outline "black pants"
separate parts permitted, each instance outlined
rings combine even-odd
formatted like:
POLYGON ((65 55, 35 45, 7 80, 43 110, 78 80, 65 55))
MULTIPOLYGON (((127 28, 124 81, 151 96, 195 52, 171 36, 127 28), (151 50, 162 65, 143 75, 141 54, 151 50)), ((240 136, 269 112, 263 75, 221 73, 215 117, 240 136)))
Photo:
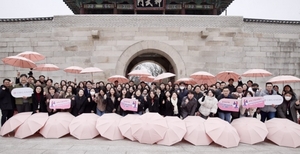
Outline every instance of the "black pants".
POLYGON ((1 110, 2 114, 1 122, 1 126, 3 126, 3 125, 7 120, 13 116, 14 110, 1 110))
POLYGON ((32 111, 31 106, 31 104, 29 103, 24 103, 22 104, 18 104, 16 105, 18 113, 24 112, 28 112, 32 111))

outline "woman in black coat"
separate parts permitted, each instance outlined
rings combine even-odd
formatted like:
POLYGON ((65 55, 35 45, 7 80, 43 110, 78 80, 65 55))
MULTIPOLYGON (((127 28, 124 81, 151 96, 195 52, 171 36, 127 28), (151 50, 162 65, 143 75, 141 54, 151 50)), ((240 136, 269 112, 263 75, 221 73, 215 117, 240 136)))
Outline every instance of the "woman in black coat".
POLYGON ((15 99, 16 98, 12 97, 11 92, 10 92, 12 88, 10 82, 12 81, 8 79, 4 79, 3 81, 3 85, 1 85, 0 90, 0 107, 2 115, 1 120, 1 125, 3 125, 7 120, 13 116, 14 110, 16 107, 15 103, 15 99))
POLYGON ((157 112, 157 114, 160 110, 160 106, 158 97, 157 97, 155 92, 154 91, 150 91, 148 98, 147 96, 147 101, 145 109, 145 111, 148 107, 149 112, 157 112))
POLYGON ((115 89, 116 88, 111 87, 107 95, 106 102, 107 103, 106 108, 106 112, 104 113, 116 113, 119 105, 120 105, 120 97, 118 97, 118 95, 115 89))
POLYGON ((95 95, 96 91, 95 93, 95 89, 92 88, 90 91, 90 94, 88 94, 87 99, 87 105, 86 103, 84 113, 97 113, 95 112, 96 110, 95 95))
POLYGON ((72 99, 72 103, 71 112, 72 115, 77 116, 83 113, 87 102, 87 98, 85 97, 83 89, 80 89, 74 99, 72 99))
POLYGON ((171 101, 171 95, 170 91, 166 91, 165 94, 165 99, 164 99, 162 104, 164 107, 163 106, 164 110, 164 116, 173 116, 174 114, 174 107, 171 101))
POLYGON ((136 113, 137 114, 142 115, 144 111, 145 102, 145 98, 141 95, 141 91, 142 90, 138 89, 134 92, 133 99, 136 99, 138 102, 138 109, 136 113))
POLYGON ((34 93, 32 95, 32 101, 33 113, 45 112, 49 112, 47 111, 46 98, 44 94, 43 87, 41 86, 36 86, 34 90, 34 93))

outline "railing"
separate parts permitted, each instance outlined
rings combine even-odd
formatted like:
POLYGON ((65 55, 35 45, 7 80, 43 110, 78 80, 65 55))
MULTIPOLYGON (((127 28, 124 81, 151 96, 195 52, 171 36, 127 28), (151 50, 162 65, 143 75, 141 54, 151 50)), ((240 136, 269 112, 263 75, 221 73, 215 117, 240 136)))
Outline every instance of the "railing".
POLYGON ((84 7, 86 9, 113 9, 114 8, 114 4, 84 4, 83 8, 84 7))

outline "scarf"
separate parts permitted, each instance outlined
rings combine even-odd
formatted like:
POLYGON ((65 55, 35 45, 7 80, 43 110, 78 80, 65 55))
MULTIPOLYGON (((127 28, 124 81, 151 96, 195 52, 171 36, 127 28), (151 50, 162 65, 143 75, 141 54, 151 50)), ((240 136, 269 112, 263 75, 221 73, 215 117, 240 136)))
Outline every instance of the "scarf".
POLYGON ((175 101, 172 97, 171 100, 171 102, 174 107, 174 110, 173 111, 175 115, 178 114, 178 105, 177 107, 178 98, 175 99, 175 101))

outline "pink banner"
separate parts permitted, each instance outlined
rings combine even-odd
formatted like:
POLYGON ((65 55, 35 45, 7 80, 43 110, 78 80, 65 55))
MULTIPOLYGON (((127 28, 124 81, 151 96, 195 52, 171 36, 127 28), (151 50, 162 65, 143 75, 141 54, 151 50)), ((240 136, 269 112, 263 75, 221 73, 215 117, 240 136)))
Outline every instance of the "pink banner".
POLYGON ((223 98, 225 99, 221 99, 218 104, 218 106, 221 110, 226 111, 239 112, 239 100, 235 99, 229 99, 223 98))
POLYGON ((250 108, 254 108, 263 107, 265 106, 265 99, 262 97, 246 97, 242 98, 242 104, 243 108, 248 108, 246 109, 250 108))
POLYGON ((69 109, 71 106, 71 100, 69 99, 50 99, 49 106, 50 109, 69 109))
POLYGON ((135 113, 138 109, 138 101, 136 99, 132 99, 124 98, 123 100, 122 98, 120 105, 123 110, 128 111, 135 111, 135 113))

